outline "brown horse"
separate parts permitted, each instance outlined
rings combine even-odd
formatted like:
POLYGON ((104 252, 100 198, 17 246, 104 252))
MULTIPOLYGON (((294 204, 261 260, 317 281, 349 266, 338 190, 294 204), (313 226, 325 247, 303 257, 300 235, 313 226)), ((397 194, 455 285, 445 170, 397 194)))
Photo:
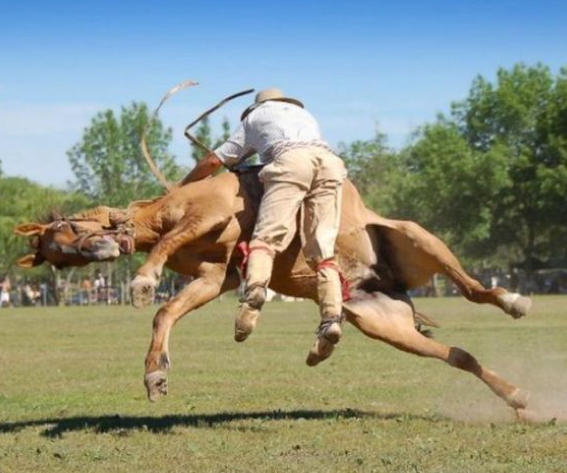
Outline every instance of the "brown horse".
MULTIPOLYGON (((178 187, 168 194, 150 201, 136 202, 124 210, 100 207, 70 217, 43 224, 34 223, 17 226, 16 234, 31 237, 35 252, 20 259, 20 266, 28 267, 46 261, 60 267, 85 265, 91 262, 112 260, 120 255, 137 251, 148 252, 149 256, 133 281, 133 303, 138 307, 151 301, 164 266, 196 278, 176 296, 159 309, 153 321, 153 336, 146 360, 145 384, 151 402, 167 393, 168 345, 171 328, 182 316, 210 301, 226 291, 235 289, 239 283, 238 267, 243 258, 235 249, 238 243, 250 239, 262 190, 254 170, 239 173, 224 173, 212 178, 178 187)), ((414 310, 406 291, 425 285, 435 273, 444 274, 456 283, 463 295, 470 301, 495 305, 515 318, 525 315, 531 303, 529 299, 501 288, 487 289, 468 275, 444 243, 415 223, 385 219, 366 209, 354 186, 345 181, 341 226, 337 244, 340 265, 354 291, 354 297, 343 305, 346 319, 364 334, 416 355, 440 359, 452 366, 470 372, 480 379, 512 408, 519 410, 526 408, 527 394, 478 363, 473 356, 458 347, 450 347, 426 337, 416 329, 416 322, 424 321, 414 310)), ((315 275, 303 259, 299 232, 288 249, 276 258, 270 287, 279 293, 317 300, 315 275)))

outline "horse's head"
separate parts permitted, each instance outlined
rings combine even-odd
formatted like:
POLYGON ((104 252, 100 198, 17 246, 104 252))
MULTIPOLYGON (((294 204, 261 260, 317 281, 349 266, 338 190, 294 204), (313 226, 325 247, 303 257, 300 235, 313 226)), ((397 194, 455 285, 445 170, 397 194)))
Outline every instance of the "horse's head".
POLYGON ((49 223, 30 223, 17 226, 14 231, 17 235, 29 237, 31 245, 35 251, 18 260, 18 265, 25 268, 36 266, 46 261, 59 268, 70 266, 83 266, 93 262, 113 261, 122 254, 133 253, 133 238, 124 231, 113 228, 109 228, 97 220, 65 218, 59 218, 49 223))

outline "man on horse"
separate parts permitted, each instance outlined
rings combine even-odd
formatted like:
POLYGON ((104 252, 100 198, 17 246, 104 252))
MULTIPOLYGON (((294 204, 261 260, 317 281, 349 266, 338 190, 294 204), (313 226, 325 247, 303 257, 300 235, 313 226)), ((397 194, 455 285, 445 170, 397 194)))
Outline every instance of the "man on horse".
POLYGON ((344 163, 322 138, 317 122, 299 100, 287 97, 278 89, 268 89, 258 93, 253 104, 242 113, 241 123, 229 139, 198 163, 183 182, 200 180, 213 174, 222 164, 231 169, 257 152, 264 167, 259 174, 265 190, 250 244, 244 293, 235 324, 235 341, 243 342, 253 331, 266 297, 266 290, 270 280, 275 255, 285 250, 291 242, 297 229, 297 215, 303 205, 301 231, 304 255, 310 266, 317 274, 317 292, 321 318, 315 343, 310 353, 329 356, 341 336, 342 295, 340 272, 335 257, 335 243, 339 227, 343 179, 347 178, 344 163))

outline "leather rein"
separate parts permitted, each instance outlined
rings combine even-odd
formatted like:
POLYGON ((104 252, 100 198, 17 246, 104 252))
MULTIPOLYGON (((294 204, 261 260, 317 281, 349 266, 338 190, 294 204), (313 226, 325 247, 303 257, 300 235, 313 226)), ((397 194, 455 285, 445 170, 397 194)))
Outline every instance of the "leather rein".
POLYGON ((77 223, 84 222, 93 222, 100 223, 98 220, 85 218, 63 218, 58 221, 68 223, 73 231, 77 236, 73 241, 73 245, 77 244, 77 251, 82 253, 83 246, 88 239, 92 237, 98 236, 102 237, 107 236, 125 236, 134 239, 134 230, 133 226, 126 223, 121 223, 113 227, 103 227, 103 230, 91 231, 80 227, 77 223))

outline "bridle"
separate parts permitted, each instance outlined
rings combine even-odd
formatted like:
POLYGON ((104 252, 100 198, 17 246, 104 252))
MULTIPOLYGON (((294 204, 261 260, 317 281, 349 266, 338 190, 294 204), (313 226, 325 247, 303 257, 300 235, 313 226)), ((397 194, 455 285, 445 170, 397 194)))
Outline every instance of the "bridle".
POLYGON ((99 223, 101 222, 95 219, 81 218, 63 217, 56 221, 54 226, 55 230, 59 229, 61 224, 67 223, 75 234, 76 238, 72 241, 71 245, 75 248, 79 254, 83 254, 83 247, 86 241, 91 238, 96 236, 100 237, 111 236, 125 236, 134 239, 134 229, 133 225, 127 223, 120 223, 112 227, 104 227, 100 230, 90 230, 80 227, 79 222, 94 222, 99 223))

